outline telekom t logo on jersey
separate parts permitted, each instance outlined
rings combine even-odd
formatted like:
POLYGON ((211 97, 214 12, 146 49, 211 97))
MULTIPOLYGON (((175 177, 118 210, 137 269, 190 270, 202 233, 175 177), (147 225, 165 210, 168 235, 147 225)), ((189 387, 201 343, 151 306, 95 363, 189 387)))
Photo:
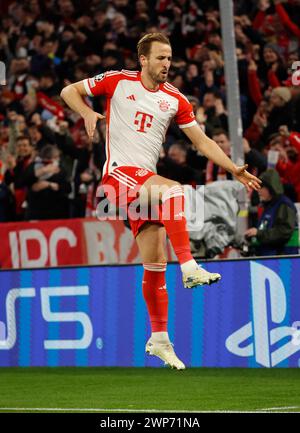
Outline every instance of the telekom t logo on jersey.
POLYGON ((146 133, 146 128, 151 128, 152 124, 153 116, 149 114, 138 111, 139 112, 136 112, 134 124, 138 126, 137 132, 141 132, 146 133))

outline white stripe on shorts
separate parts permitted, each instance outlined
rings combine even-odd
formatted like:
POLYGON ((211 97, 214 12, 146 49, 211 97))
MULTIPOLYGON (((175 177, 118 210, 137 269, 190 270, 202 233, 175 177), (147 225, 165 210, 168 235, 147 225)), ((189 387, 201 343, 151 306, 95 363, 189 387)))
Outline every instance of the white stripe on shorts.
POLYGON ((139 183, 135 179, 123 173, 117 169, 116 169, 111 173, 113 173, 121 178, 125 181, 134 186, 135 186, 139 183))
POLYGON ((127 181, 120 177, 119 176, 119 175, 112 173, 110 173, 110 177, 111 176, 117 180, 121 183, 128 187, 128 188, 133 189, 134 189, 135 185, 132 185, 127 182, 127 181))

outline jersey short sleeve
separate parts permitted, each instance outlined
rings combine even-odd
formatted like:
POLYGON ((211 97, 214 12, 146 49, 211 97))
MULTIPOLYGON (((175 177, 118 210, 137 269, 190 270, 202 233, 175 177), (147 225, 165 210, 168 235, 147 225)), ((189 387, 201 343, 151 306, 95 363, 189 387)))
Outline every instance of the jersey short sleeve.
POLYGON ((193 126, 197 124, 193 110, 192 106, 186 98, 181 94, 180 94, 178 99, 179 101, 177 114, 175 116, 175 121, 179 127, 180 128, 185 128, 193 126))
POLYGON ((107 97, 112 97, 117 84, 122 74, 118 71, 107 71, 109 72, 102 73, 90 78, 83 80, 83 83, 88 96, 96 96, 103 95, 107 97))

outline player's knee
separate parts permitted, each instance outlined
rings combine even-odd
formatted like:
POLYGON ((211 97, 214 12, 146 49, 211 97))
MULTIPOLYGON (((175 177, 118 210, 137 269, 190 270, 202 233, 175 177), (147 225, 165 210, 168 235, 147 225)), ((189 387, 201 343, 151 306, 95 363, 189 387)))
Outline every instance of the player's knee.
POLYGON ((175 181, 173 181, 173 182, 169 184, 167 189, 165 189, 165 190, 161 196, 160 200, 163 202, 167 199, 173 196, 184 195, 184 186, 179 183, 175 181))
POLYGON ((168 186, 167 193, 169 193, 175 191, 183 190, 183 185, 182 185, 178 182, 175 181, 173 182, 168 186))
POLYGON ((177 187, 182 187, 182 185, 178 182, 177 181, 173 181, 170 187, 170 188, 177 187))

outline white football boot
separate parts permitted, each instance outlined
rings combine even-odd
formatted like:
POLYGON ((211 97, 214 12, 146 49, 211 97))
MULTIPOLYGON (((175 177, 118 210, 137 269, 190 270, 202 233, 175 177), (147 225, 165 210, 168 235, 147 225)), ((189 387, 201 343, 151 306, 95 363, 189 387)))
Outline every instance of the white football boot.
POLYGON ((217 273, 211 273, 207 271, 200 266, 199 265, 198 269, 194 270, 191 272, 187 273, 183 273, 183 284, 185 288, 193 288, 197 286, 201 286, 207 284, 209 285, 213 283, 217 282, 221 279, 221 275, 217 273))
POLYGON ((179 370, 183 370, 186 368, 184 364, 176 355, 173 348, 173 344, 169 342, 164 343, 152 342, 150 338, 146 344, 145 350, 149 355, 153 355, 159 358, 172 368, 179 370))

